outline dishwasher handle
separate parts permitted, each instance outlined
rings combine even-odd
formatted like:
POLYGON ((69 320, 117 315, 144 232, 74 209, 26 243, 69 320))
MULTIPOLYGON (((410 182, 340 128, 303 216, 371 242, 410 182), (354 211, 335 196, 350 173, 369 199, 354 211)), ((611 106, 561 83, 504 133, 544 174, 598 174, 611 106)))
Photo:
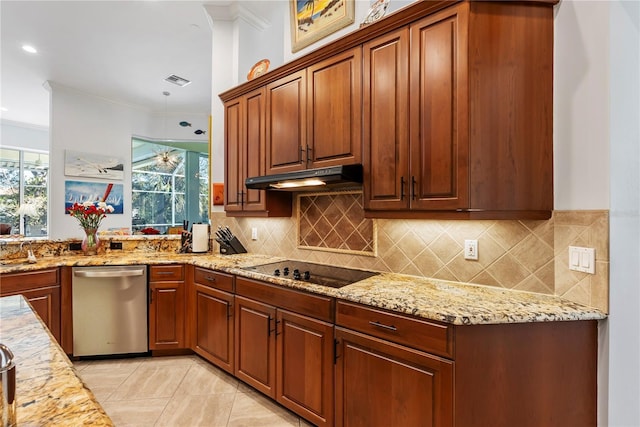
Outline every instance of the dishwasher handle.
POLYGON ((144 269, 142 268, 140 269, 119 269, 97 270, 80 270, 74 271, 74 276, 77 277, 98 278, 127 277, 140 276, 144 275, 144 269))

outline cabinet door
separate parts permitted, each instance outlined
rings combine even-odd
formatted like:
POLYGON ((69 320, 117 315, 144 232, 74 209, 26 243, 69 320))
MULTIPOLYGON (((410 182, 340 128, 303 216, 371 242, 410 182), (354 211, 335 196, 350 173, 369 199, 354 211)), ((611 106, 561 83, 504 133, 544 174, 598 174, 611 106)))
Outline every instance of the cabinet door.
POLYGON ((184 333, 185 327, 185 298, 184 283, 180 282, 156 282, 150 284, 149 329, 149 347, 151 350, 168 349, 181 349, 185 347, 184 333))
POLYGON ((409 33, 407 27, 363 44, 363 95, 364 117, 363 131, 364 147, 364 208, 372 210, 388 210, 409 209, 409 197, 408 186, 410 181, 409 170, 408 112, 409 72, 409 33))
POLYGON ((246 194, 243 209, 246 211, 264 211, 267 209, 266 202, 266 191, 262 190, 246 189, 244 181, 247 177, 263 176, 265 172, 265 89, 261 88, 245 96, 245 111, 243 124, 245 139, 245 149, 243 153, 244 163, 244 172, 240 186, 246 194))
POLYGON ((469 154, 466 40, 467 36, 467 7, 453 7, 411 25, 410 85, 410 119, 411 173, 409 188, 412 209, 451 210, 468 208, 468 158, 469 154))
POLYGON ((305 169, 302 147, 306 147, 306 123, 307 119, 306 106, 306 70, 302 70, 267 85, 266 144, 267 174, 272 174, 305 169))
POLYGON ((235 325, 236 329, 235 352, 235 376, 263 393, 275 399, 276 395, 275 381, 276 367, 276 353, 275 349, 276 329, 276 311, 275 307, 236 295, 235 300, 235 325))
POLYGON ((231 212, 236 211, 241 211, 243 208, 243 200, 244 196, 243 192, 245 175, 243 158, 244 159, 246 148, 243 125, 244 121, 244 97, 235 99, 224 103, 225 113, 225 192, 224 197, 225 211, 231 212))
POLYGON ((453 425, 453 362, 386 341, 336 327, 337 351, 336 378, 336 425, 348 427, 383 427, 392 426, 415 427, 449 427, 453 425))
POLYGON ((196 331, 194 351, 206 359, 230 373, 233 374, 233 334, 234 330, 233 323, 233 304, 234 298, 232 294, 196 284, 195 289, 195 325, 196 331))
POLYGON ((348 164, 361 163, 362 141, 361 137, 362 107, 362 50, 358 47, 311 66, 307 70, 308 133, 306 146, 302 146, 306 167, 311 168, 348 164))
POLYGON ((35 311, 45 324, 58 342, 61 343, 61 289, 58 268, 39 271, 33 271, 20 273, 4 274, 0 276, 0 296, 5 296, 21 294, 29 301, 35 311))
POLYGON ((332 426, 334 418, 333 407, 334 374, 333 369, 333 324, 321 321, 282 310, 278 310, 277 319, 278 330, 277 343, 277 401, 318 426, 332 426))
POLYGON ((56 340, 60 342, 61 323, 60 298, 60 285, 34 289, 20 292, 25 298, 31 304, 35 311, 48 328, 56 340))

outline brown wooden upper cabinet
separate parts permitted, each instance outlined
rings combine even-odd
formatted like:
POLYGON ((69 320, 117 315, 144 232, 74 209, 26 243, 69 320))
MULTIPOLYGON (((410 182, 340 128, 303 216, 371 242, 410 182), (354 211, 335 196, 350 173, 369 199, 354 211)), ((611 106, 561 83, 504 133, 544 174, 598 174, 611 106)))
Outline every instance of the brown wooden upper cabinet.
POLYGON ((548 5, 508 2, 463 2, 364 43, 364 203, 367 215, 372 217, 549 218, 553 208, 552 125, 553 9, 548 5))
MULTIPOLYGON (((553 202, 553 8, 557 0, 534 0, 525 2, 491 1, 419 1, 325 46, 220 95, 225 102, 265 87, 264 138, 264 175, 332 165, 362 163, 364 168, 364 209, 367 217, 397 218, 542 219, 551 217, 553 202)), ((228 183, 231 200, 239 193, 234 182, 228 183)), ((228 150, 228 168, 240 154, 228 150)), ((226 139, 236 137, 232 128, 226 139)), ((249 174, 261 171, 258 164, 249 174)), ((249 123, 254 112, 247 112, 249 123)))
POLYGON ((314 64, 301 71, 286 76, 267 85, 267 126, 266 146, 267 174, 281 173, 305 169, 361 162, 362 84, 361 74, 362 60, 361 48, 358 47, 314 64))
POLYGON ((264 175, 265 167, 265 88, 263 87, 249 93, 225 102, 225 210, 228 216, 291 216, 291 195, 283 193, 268 193, 263 190, 246 189, 245 184, 246 177, 264 175))

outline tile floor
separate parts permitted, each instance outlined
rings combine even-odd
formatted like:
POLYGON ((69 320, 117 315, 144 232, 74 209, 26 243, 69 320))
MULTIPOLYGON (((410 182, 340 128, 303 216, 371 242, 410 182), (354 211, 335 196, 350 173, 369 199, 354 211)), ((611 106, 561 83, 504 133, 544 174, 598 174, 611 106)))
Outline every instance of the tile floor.
POLYGON ((94 394, 116 426, 227 427, 312 427, 308 423, 233 377, 197 356, 187 356, 80 361, 73 362, 78 374, 94 394))

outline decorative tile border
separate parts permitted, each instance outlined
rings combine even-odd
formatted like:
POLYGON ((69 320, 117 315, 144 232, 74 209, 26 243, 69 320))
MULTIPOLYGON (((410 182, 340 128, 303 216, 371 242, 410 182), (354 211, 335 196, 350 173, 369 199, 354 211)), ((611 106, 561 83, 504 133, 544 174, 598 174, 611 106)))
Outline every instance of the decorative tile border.
POLYGON ((306 249, 359 255, 372 256, 377 256, 376 227, 376 221, 364 217, 362 197, 362 192, 350 191, 345 192, 303 193, 297 195, 297 248, 306 249))

